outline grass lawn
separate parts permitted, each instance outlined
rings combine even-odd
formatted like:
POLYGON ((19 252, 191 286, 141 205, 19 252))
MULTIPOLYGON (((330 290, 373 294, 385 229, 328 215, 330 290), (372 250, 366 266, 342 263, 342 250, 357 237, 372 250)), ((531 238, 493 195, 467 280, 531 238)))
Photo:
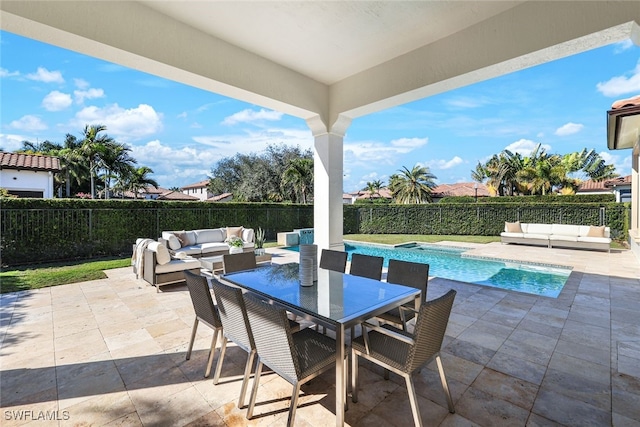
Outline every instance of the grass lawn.
POLYGON ((14 292, 15 291, 26 290, 99 279, 106 278, 104 271, 110 269, 131 266, 131 258, 119 259, 109 258, 95 261, 83 261, 49 264, 24 266, 11 269, 3 269, 0 273, 0 293, 14 292))

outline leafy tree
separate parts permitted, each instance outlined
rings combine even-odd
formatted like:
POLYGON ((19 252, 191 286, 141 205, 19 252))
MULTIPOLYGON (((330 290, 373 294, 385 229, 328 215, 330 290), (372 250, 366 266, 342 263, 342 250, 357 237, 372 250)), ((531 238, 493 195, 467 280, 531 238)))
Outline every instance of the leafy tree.
POLYGON ((91 188, 91 197, 95 198, 96 194, 95 181, 102 157, 105 155, 106 145, 115 141, 105 134, 99 135, 99 133, 108 129, 103 125, 86 125, 83 132, 83 139, 81 144, 80 151, 88 161, 89 165, 91 188))
POLYGON ((428 167, 416 165, 410 170, 406 167, 400 169, 398 174, 393 174, 390 178, 390 183, 389 187, 396 202, 402 204, 416 204, 427 203, 431 201, 431 191, 436 186, 435 181, 437 177, 431 173, 428 167))
POLYGON ((380 180, 376 180, 374 181, 368 182, 367 181, 366 186, 363 190, 367 191, 369 195, 369 199, 373 199, 373 196, 377 194, 379 197, 380 195, 380 190, 384 185, 382 181, 380 180))
POLYGON ((136 167, 129 165, 127 172, 121 175, 116 187, 120 191, 130 191, 134 193, 134 198, 137 199, 139 193, 145 190, 150 185, 157 187, 160 185, 154 180, 148 176, 153 173, 152 169, 146 166, 136 167))

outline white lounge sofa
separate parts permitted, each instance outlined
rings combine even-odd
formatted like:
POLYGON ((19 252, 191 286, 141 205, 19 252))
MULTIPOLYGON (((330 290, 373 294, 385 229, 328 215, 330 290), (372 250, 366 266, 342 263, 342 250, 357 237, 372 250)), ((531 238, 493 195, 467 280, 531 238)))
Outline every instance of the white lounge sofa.
POLYGON ((134 271, 138 277, 141 277, 151 285, 156 286, 158 292, 161 285, 185 282, 184 271, 188 270, 196 274, 200 274, 200 260, 186 256, 180 259, 172 258, 166 246, 158 242, 152 241, 149 239, 138 239, 134 253, 136 259, 134 265, 134 271), (138 252, 138 245, 145 245, 140 247, 138 252))
POLYGON ((236 227, 223 228, 174 231, 163 231, 161 237, 158 241, 166 245, 172 252, 183 252, 190 256, 198 258, 205 256, 210 256, 221 255, 229 253, 229 247, 226 242, 228 235, 236 235, 243 239, 243 248, 245 252, 254 251, 254 230, 250 228, 236 227))
POLYGON ((560 224, 514 223, 505 222, 505 231, 501 233, 501 240, 503 244, 512 243, 545 246, 549 248, 556 247, 561 247, 583 249, 593 249, 610 251, 611 238, 610 237, 610 228, 604 226, 600 227, 577 225, 560 224))

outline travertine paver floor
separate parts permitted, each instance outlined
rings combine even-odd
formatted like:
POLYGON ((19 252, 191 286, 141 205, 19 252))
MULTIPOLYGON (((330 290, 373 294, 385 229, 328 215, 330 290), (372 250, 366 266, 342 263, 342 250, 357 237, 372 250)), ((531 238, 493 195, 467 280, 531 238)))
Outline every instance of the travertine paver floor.
MULTIPOLYGON (((272 373, 262 380, 254 419, 248 422, 236 405, 246 353, 232 346, 228 349, 220 385, 203 377, 211 331, 201 326, 192 359, 184 360, 194 314, 185 286, 168 286, 159 294, 145 282, 136 280, 130 269, 109 270, 108 279, 43 289, 38 291, 0 295, 0 399, 2 426, 26 425, 43 426, 125 426, 284 425, 291 387, 272 373)), ((558 299, 541 297, 434 278, 429 281, 428 298, 434 298, 455 287, 458 291, 442 354, 457 411, 449 415, 434 364, 415 375, 419 404, 425 425, 537 426, 541 425, 600 426, 640 426, 640 264, 629 251, 597 252, 494 244, 472 246, 469 254, 573 266, 573 272, 558 299)), ((404 382, 393 375, 385 382, 380 369, 365 362, 361 368, 360 403, 351 404, 345 418, 351 426, 411 426, 411 416, 404 382)), ((296 420, 296 425, 329 426, 334 424, 334 389, 333 370, 305 385, 296 420)), ((274 262, 285 262, 296 255, 275 250, 274 262)))

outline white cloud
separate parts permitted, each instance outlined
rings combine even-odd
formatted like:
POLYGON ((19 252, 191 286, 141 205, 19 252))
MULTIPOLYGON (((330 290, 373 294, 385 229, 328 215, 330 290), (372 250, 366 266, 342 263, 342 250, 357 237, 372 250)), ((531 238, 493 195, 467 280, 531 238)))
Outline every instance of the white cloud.
POLYGON ((186 111, 181 113, 176 116, 178 118, 186 119, 188 115, 188 114, 186 111))
POLYGON ((613 164, 616 168, 616 172, 623 176, 629 175, 631 172, 631 155, 623 157, 622 155, 616 154, 612 154, 607 151, 603 151, 598 154, 604 159, 607 164, 613 164))
MULTIPOLYGON (((508 150, 514 153, 518 153, 524 156, 529 156, 539 143, 529 140, 525 139, 521 139, 505 147, 505 150, 508 150)), ((544 148, 547 152, 551 150, 551 146, 546 144, 542 144, 541 148, 544 148)))
POLYGON ((29 138, 21 135, 9 134, 0 134, 0 149, 11 152, 20 149, 22 146, 22 141, 28 140, 29 138))
POLYGON ((193 140, 201 144, 212 147, 220 153, 221 157, 226 157, 234 155, 239 152, 249 153, 262 151, 271 144, 277 143, 281 143, 292 146, 299 145, 303 150, 313 148, 313 137, 309 129, 281 128, 269 128, 256 131, 247 131, 242 134, 214 135, 210 136, 199 136, 193 137, 193 140))
POLYGON ((15 71, 11 72, 4 68, 0 67, 0 78, 9 77, 19 76, 20 74, 20 72, 19 71, 15 71))
POLYGON ((282 118, 283 113, 276 111, 270 110, 260 109, 260 111, 255 111, 250 109, 246 109, 225 118, 222 123, 224 125, 233 125, 244 122, 269 121, 278 121, 282 118))
POLYGON ((57 91, 53 91, 46 95, 42 102, 42 106, 48 111, 54 112, 63 110, 67 108, 72 104, 71 95, 57 91))
POLYGON ((86 80, 77 78, 74 78, 74 82, 75 86, 79 89, 86 89, 91 85, 86 80))
POLYGON ((162 116, 154 110, 154 108, 146 104, 140 104, 137 108, 125 109, 121 108, 117 103, 100 108, 94 106, 86 107, 79 111, 69 125, 82 129, 86 124, 104 124, 107 128, 107 133, 111 136, 118 136, 125 139, 138 139, 142 137, 154 134, 162 129, 162 116))
POLYGON ((605 96, 612 97, 634 92, 640 91, 640 63, 639 61, 635 68, 631 73, 626 73, 629 75, 616 76, 605 82, 601 82, 596 85, 598 91, 602 93, 605 96))
POLYGON ((428 143, 428 138, 399 138, 401 139, 392 140, 391 144, 393 147, 397 147, 399 152, 407 152, 425 145, 428 143))
POLYGON ((463 163, 464 163, 463 159, 458 156, 454 156, 451 160, 434 160, 428 161, 424 164, 432 169, 439 170, 444 170, 452 168, 463 163))
POLYGON ((104 93, 103 89, 91 88, 85 90, 75 90, 74 93, 75 100, 77 104, 82 104, 87 99, 91 99, 100 98, 104 97, 104 93))
POLYGON ((614 53, 617 54, 621 53, 629 49, 634 46, 634 44, 631 39, 627 39, 620 42, 614 44, 614 53))
POLYGON ((445 104, 451 107, 459 109, 464 109, 477 108, 485 105, 490 103, 490 101, 483 97, 468 97, 460 96, 445 100, 445 104))
POLYGON ((46 83, 56 83, 60 84, 64 83, 64 79, 60 71, 50 71, 43 67, 38 67, 37 71, 34 73, 27 74, 27 78, 31 80, 38 81, 46 83))
POLYGON ((19 119, 13 121, 8 125, 12 128, 21 130, 26 131, 38 131, 47 129, 47 125, 38 117, 33 115, 25 115, 19 119))
POLYGON ((582 124, 578 124, 570 122, 562 126, 557 129, 554 133, 555 135, 560 136, 565 136, 577 133, 581 131, 582 130, 584 126, 582 124))

